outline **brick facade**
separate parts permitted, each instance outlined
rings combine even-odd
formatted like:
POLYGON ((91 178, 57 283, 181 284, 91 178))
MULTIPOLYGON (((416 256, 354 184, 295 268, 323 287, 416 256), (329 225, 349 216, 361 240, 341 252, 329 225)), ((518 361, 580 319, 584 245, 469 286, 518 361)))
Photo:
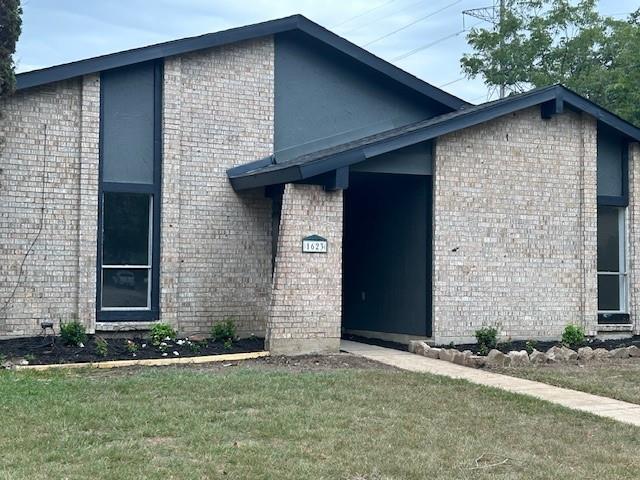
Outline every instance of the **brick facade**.
POLYGON ((281 354, 338 351, 341 332, 343 196, 342 191, 326 192, 319 186, 287 184, 284 190, 270 313, 267 331, 268 346, 272 353, 281 354), (302 253, 302 238, 316 233, 328 240, 328 253, 302 253))
POLYGON ((640 334, 640 144, 634 142, 629 149, 629 191, 628 228, 628 251, 629 257, 628 261, 629 275, 629 298, 630 316, 633 327, 633 331, 636 335, 640 334))
POLYGON ((95 75, 23 91, 5 100, 1 104, 0 135, 4 143, 0 149, 0 336, 34 335, 40 332, 40 320, 47 319, 55 322, 68 321, 81 316, 91 330, 94 321, 97 189, 97 148, 99 100, 99 81, 95 75))
POLYGON ((238 194, 233 191, 226 174, 226 169, 270 155, 273 149, 274 51, 273 39, 270 37, 165 59, 164 75, 162 221, 160 318, 177 326, 181 332, 208 332, 214 322, 230 317, 235 319, 241 335, 264 335, 271 288, 271 200, 261 191, 238 194))
POLYGON ((539 108, 532 108, 439 138, 436 143, 434 188, 433 297, 434 338, 437 343, 473 341, 475 330, 483 326, 498 325, 503 335, 515 338, 557 338, 567 323, 582 324, 592 333, 597 321, 596 242, 596 122, 592 118, 571 112, 555 116, 549 120, 541 119, 539 108))
MULTIPOLYGON (((208 332, 215 322, 233 317, 241 335, 266 335, 268 346, 275 354, 338 350, 341 331, 343 192, 326 192, 320 186, 289 184, 284 189, 275 267, 272 273, 272 203, 262 190, 234 193, 225 170, 272 154, 274 146, 274 42, 271 36, 165 59, 162 122, 162 188, 160 258, 160 320, 172 324, 182 333, 208 332), (312 233, 328 238, 327 254, 303 254, 301 240, 312 233)), ((597 268, 596 119, 570 111, 544 121, 537 106, 436 139, 434 157, 433 332, 436 343, 474 341, 474 331, 485 325, 499 325, 502 335, 514 338, 557 338, 567 323, 581 323, 589 334, 597 334, 597 268)), ((100 85, 99 74, 20 91, 0 104, 0 304, 0 337, 38 334, 41 320, 67 321, 78 317, 89 330, 148 328, 148 323, 95 324, 100 85)), ((640 330, 640 150, 637 143, 630 148, 629 267, 631 316, 636 334, 640 330)))
MULTIPOLYGON (((240 335, 264 335, 271 291, 271 201, 260 191, 239 195, 229 185, 225 169, 269 155, 273 148, 274 54, 273 39, 269 37, 166 59, 164 74, 162 219, 161 230, 161 320, 174 324, 182 333, 208 332, 214 322, 230 317, 236 320, 240 335)), ((95 330, 97 235, 99 116, 100 93, 99 74, 18 92, 1 105, 0 136, 6 141, 0 154, 0 337, 39 334, 41 320, 68 321, 78 317, 91 333, 95 330), (39 228, 44 198, 43 228, 26 260, 20 276, 20 265, 39 228), (44 125, 47 129, 47 148, 44 152, 44 125)), ((97 329, 113 330, 149 327, 143 323, 98 323, 97 329)))

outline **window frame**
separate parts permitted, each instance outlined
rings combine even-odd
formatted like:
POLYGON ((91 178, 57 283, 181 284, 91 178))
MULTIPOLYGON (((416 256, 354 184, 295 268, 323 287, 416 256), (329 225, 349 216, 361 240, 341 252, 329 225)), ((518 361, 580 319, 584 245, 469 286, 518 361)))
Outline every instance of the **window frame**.
POLYGON ((159 319, 159 289, 160 285, 159 276, 160 252, 161 198, 162 162, 162 111, 163 61, 153 61, 154 80, 153 177, 153 184, 114 182, 103 182, 103 159, 104 139, 103 132, 104 112, 103 108, 104 102, 103 89, 100 87, 99 128, 99 161, 98 184, 97 258, 96 267, 96 320, 102 322, 135 321, 154 321, 159 319), (150 251, 149 296, 148 307, 112 307, 102 308, 102 284, 103 274, 102 253, 104 218, 104 192, 125 193, 140 193, 150 195, 151 199, 150 251))
POLYGON ((614 276, 618 277, 618 282, 619 296, 618 300, 619 308, 616 310, 602 310, 598 309, 599 318, 602 315, 619 315, 628 315, 629 311, 629 268, 628 241, 627 237, 628 233, 628 208, 615 205, 598 205, 598 207, 605 207, 614 208, 617 212, 618 238, 618 271, 603 271, 597 270, 597 276, 614 276))

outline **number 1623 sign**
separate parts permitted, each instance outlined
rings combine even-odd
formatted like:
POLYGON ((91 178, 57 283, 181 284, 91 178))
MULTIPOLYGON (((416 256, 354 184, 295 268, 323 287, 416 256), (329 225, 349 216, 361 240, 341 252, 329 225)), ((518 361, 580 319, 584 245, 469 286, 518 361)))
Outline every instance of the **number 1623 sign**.
POLYGON ((313 235, 302 238, 302 253, 327 253, 327 240, 324 238, 317 235, 313 235))

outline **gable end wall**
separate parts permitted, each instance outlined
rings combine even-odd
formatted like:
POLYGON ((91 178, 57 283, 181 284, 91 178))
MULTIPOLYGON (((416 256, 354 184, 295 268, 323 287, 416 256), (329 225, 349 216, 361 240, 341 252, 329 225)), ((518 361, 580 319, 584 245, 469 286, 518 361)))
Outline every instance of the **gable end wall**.
POLYGON ((597 317, 596 252, 596 121, 591 117, 572 112, 556 115, 550 120, 541 120, 539 108, 530 108, 481 125, 441 137, 436 141, 434 191, 433 294, 434 337, 437 343, 475 341, 474 334, 479 327, 497 325, 504 336, 515 338, 558 338, 567 323, 582 324, 589 334, 595 334, 597 317))

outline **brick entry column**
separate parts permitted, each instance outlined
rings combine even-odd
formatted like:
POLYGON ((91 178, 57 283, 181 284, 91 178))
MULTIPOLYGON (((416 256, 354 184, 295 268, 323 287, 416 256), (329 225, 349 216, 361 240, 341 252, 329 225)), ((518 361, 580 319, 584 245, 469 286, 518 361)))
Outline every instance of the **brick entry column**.
POLYGON ((325 192, 321 186, 287 184, 284 190, 270 309, 267 328, 267 348, 274 354, 301 354, 319 352, 338 352, 341 330, 342 267, 343 191, 325 192), (328 245, 327 253, 302 253, 302 238, 314 234, 327 238, 328 245))

